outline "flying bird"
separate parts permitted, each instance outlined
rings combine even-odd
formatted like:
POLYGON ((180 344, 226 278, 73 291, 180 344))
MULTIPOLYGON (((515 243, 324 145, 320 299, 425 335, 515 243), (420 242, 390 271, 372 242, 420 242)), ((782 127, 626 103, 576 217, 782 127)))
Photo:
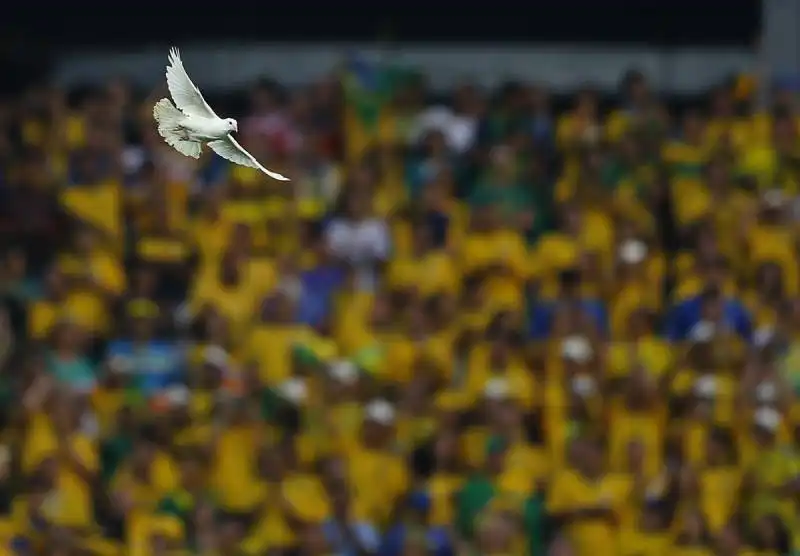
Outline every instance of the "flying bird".
POLYGON ((153 115, 158 125, 158 131, 167 143, 183 155, 197 159, 200 155, 204 143, 218 155, 238 165, 258 169, 274 179, 282 181, 290 181, 287 177, 266 168, 262 165, 238 143, 231 133, 238 132, 237 120, 230 118, 221 119, 208 105, 197 86, 192 82, 185 69, 178 50, 174 47, 170 50, 166 72, 167 85, 174 104, 167 98, 160 99, 153 108, 153 115))

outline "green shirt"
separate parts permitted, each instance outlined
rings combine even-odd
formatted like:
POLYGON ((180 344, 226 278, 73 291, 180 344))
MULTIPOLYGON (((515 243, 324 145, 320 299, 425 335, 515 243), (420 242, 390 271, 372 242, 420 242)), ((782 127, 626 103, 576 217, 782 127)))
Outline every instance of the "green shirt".
POLYGON ((529 556, 539 556, 546 554, 547 539, 545 537, 545 512, 544 495, 541 493, 536 493, 526 499, 523 508, 523 516, 524 528, 527 536, 529 556))
POLYGON ((459 492, 456 498, 456 530, 461 534, 467 538, 472 538, 474 530, 475 521, 479 514, 484 509, 494 496, 496 492, 493 482, 487 477, 481 474, 477 474, 470 477, 459 492))
POLYGON ((109 438, 102 443, 100 458, 101 472, 101 476, 104 482, 110 481, 113 477, 120 465, 131 452, 133 448, 133 444, 131 439, 122 435, 118 435, 109 438))

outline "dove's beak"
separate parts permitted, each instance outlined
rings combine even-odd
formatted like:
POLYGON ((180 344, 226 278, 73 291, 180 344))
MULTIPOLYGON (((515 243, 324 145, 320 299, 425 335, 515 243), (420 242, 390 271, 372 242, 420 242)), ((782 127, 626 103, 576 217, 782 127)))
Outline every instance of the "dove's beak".
POLYGON ((234 126, 234 131, 238 133, 238 122, 234 122, 233 128, 234 126))

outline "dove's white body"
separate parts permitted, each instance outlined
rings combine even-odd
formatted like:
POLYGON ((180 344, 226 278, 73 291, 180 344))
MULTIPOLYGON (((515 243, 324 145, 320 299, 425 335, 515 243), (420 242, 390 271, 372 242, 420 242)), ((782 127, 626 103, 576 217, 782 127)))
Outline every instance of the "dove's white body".
POLYGON ((214 119, 194 116, 186 116, 182 123, 182 128, 186 131, 187 139, 191 141, 204 143, 214 141, 225 138, 229 133, 227 123, 223 120, 218 118, 214 119))
POLYGON ((168 88, 175 104, 168 99, 161 99, 154 105, 153 114, 158 124, 158 131, 168 144, 184 155, 194 158, 199 158, 203 144, 207 144, 218 155, 236 164, 257 169, 277 180, 288 181, 286 177, 265 168, 232 137, 231 133, 239 130, 236 120, 219 118, 206 102, 199 90, 190 79, 183 66, 178 50, 174 48, 170 50, 166 75, 168 88))

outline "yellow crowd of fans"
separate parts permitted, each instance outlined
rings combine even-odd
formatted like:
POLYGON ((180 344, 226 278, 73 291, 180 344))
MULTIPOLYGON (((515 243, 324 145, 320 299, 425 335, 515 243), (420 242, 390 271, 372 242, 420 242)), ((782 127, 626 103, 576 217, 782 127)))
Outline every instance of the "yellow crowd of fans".
MULTIPOLYGON (((201 184, 212 155, 195 164, 164 146, 149 120, 149 103, 133 110, 120 84, 70 111, 59 92, 41 93, 50 117, 23 116, 20 159, 8 168, 8 187, 40 188, 52 194, 75 222, 71 236, 24 302, 25 323, 5 364, 9 397, 0 473, 8 506, 0 524, 0 554, 405 554, 558 554, 641 556, 785 556, 800 547, 800 318, 797 202, 800 184, 800 120, 787 95, 776 96, 775 107, 757 111, 732 85, 714 90, 707 109, 670 114, 640 78, 634 78, 625 101, 603 115, 592 92, 579 93, 542 141, 530 139, 527 103, 539 91, 523 88, 489 109, 476 102, 472 117, 480 130, 470 150, 453 154, 441 130, 429 129, 418 145, 409 145, 398 122, 421 109, 399 94, 369 126, 346 104, 335 131, 302 128, 302 147, 273 161, 293 182, 272 182, 250 169, 225 167, 213 184, 201 184), (122 141, 123 117, 134 120, 148 163, 128 164, 138 154, 122 141), (426 164, 435 169, 414 189, 408 174, 426 164), (342 141, 343 156, 328 154, 328 131, 342 141), (314 318, 298 318, 311 299, 321 308, 314 318), (352 537, 342 534, 342 523, 354 524, 352 537)), ((12 246, 3 260, 6 284, 27 282, 25 252, 12 246)), ((259 140, 247 138, 258 157, 259 140)))

